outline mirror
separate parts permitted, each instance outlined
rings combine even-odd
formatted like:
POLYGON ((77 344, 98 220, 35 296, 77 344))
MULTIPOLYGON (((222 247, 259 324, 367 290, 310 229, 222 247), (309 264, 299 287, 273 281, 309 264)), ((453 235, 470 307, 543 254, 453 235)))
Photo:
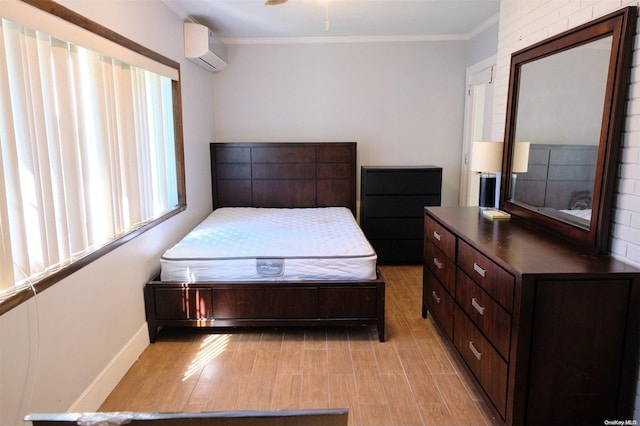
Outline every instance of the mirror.
MULTIPOLYGON (((516 144, 529 141, 528 161, 520 167, 512 167, 510 201, 525 205, 543 214, 553 215, 586 230, 590 228, 594 182, 608 70, 612 44, 612 35, 522 65, 520 69, 519 91, 514 139, 516 144)), ((518 151, 514 151, 514 161, 518 161, 518 151)))
POLYGON ((512 54, 502 174, 500 207, 517 219, 545 229, 599 253, 606 249, 616 167, 622 130, 636 15, 636 7, 629 7, 512 54))

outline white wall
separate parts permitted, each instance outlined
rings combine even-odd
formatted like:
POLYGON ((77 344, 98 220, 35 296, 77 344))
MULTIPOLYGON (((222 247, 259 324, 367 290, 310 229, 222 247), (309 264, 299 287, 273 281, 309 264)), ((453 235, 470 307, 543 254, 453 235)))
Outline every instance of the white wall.
POLYGON ((457 205, 458 196, 463 119, 466 54, 466 41, 439 41, 430 42, 230 45, 229 50, 229 66, 215 77, 215 139, 219 141, 358 141, 359 165, 435 165, 443 167, 443 205, 457 205))
MULTIPOLYGON (((638 5, 638 1, 618 0, 604 0, 590 1, 570 0, 561 2, 553 0, 533 0, 524 2, 508 0, 503 0, 501 4, 498 49, 498 60, 496 78, 493 129, 494 136, 499 139, 504 135, 510 57, 511 53, 551 36, 628 5, 638 5)), ((613 230, 610 245, 613 256, 640 268, 640 81, 638 49, 638 35, 636 35, 625 130, 622 142, 622 151, 618 166, 618 178, 616 184, 613 217, 613 230)), ((640 419, 640 402, 636 396, 635 419, 640 419)))
MULTIPOLYGON (((159 268, 159 255, 211 210, 208 144, 213 138, 213 76, 183 59, 182 38, 182 20, 159 1, 92 1, 68 0, 60 2, 105 26, 182 64, 181 68, 187 190, 187 210, 112 252, 0 317, 0 425, 17 425, 28 412, 86 411, 97 409, 104 399, 148 343, 145 319, 142 286, 159 268)), ((18 0, 0 0, 0 13, 18 0)), ((27 11, 31 7, 21 4, 27 11)))
POLYGON ((499 22, 496 22, 479 33, 469 40, 467 50, 467 66, 471 66, 483 61, 496 54, 498 38, 499 22))

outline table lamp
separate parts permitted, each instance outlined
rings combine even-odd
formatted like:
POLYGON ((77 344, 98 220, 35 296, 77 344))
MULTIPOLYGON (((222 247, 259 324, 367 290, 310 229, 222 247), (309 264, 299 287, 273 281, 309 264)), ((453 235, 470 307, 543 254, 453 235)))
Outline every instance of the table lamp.
POLYGON ((515 198, 515 189, 516 183, 517 173, 526 173, 528 170, 529 155, 530 147, 530 142, 521 141, 515 143, 511 173, 511 179, 510 194, 509 199, 512 200, 515 198))
POLYGON ((479 207, 495 207, 496 181, 496 177, 495 173, 501 171, 502 165, 502 159, 503 143, 494 141, 473 141, 472 153, 471 170, 480 173, 479 202, 479 207))

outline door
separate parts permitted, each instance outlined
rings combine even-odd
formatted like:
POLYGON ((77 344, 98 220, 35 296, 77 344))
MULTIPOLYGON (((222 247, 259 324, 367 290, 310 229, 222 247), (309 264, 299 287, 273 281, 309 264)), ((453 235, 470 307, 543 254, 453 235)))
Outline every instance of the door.
POLYGON ((478 206, 479 186, 479 175, 470 170, 470 165, 472 142, 477 141, 492 141, 492 130, 491 126, 493 107, 493 75, 496 60, 494 56, 468 68, 466 74, 466 90, 464 134, 461 169, 461 181, 459 204, 463 206, 478 206))

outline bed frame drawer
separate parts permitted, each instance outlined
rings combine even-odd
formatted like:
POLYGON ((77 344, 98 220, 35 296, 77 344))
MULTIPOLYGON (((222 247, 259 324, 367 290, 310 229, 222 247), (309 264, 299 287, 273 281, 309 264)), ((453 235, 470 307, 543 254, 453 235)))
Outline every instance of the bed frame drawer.
POLYGON ((212 293, 210 289, 204 289, 192 288, 188 289, 172 288, 154 288, 155 298, 155 308, 157 319, 162 320, 195 320, 212 317, 213 310, 212 303, 212 293))
POLYGON ((239 319, 257 319, 280 318, 313 319, 318 318, 318 289, 314 287, 289 287, 284 286, 276 288, 266 288, 252 287, 213 289, 213 311, 216 319, 224 319, 228 318, 239 319), (260 299, 263 303, 254 303, 260 299))
POLYGON ((364 287, 336 287, 322 288, 318 289, 319 293, 319 318, 376 318, 377 314, 377 309, 375 301, 377 300, 377 289, 374 285, 364 287), (364 301, 364 303, 353 303, 353 300, 364 301))

